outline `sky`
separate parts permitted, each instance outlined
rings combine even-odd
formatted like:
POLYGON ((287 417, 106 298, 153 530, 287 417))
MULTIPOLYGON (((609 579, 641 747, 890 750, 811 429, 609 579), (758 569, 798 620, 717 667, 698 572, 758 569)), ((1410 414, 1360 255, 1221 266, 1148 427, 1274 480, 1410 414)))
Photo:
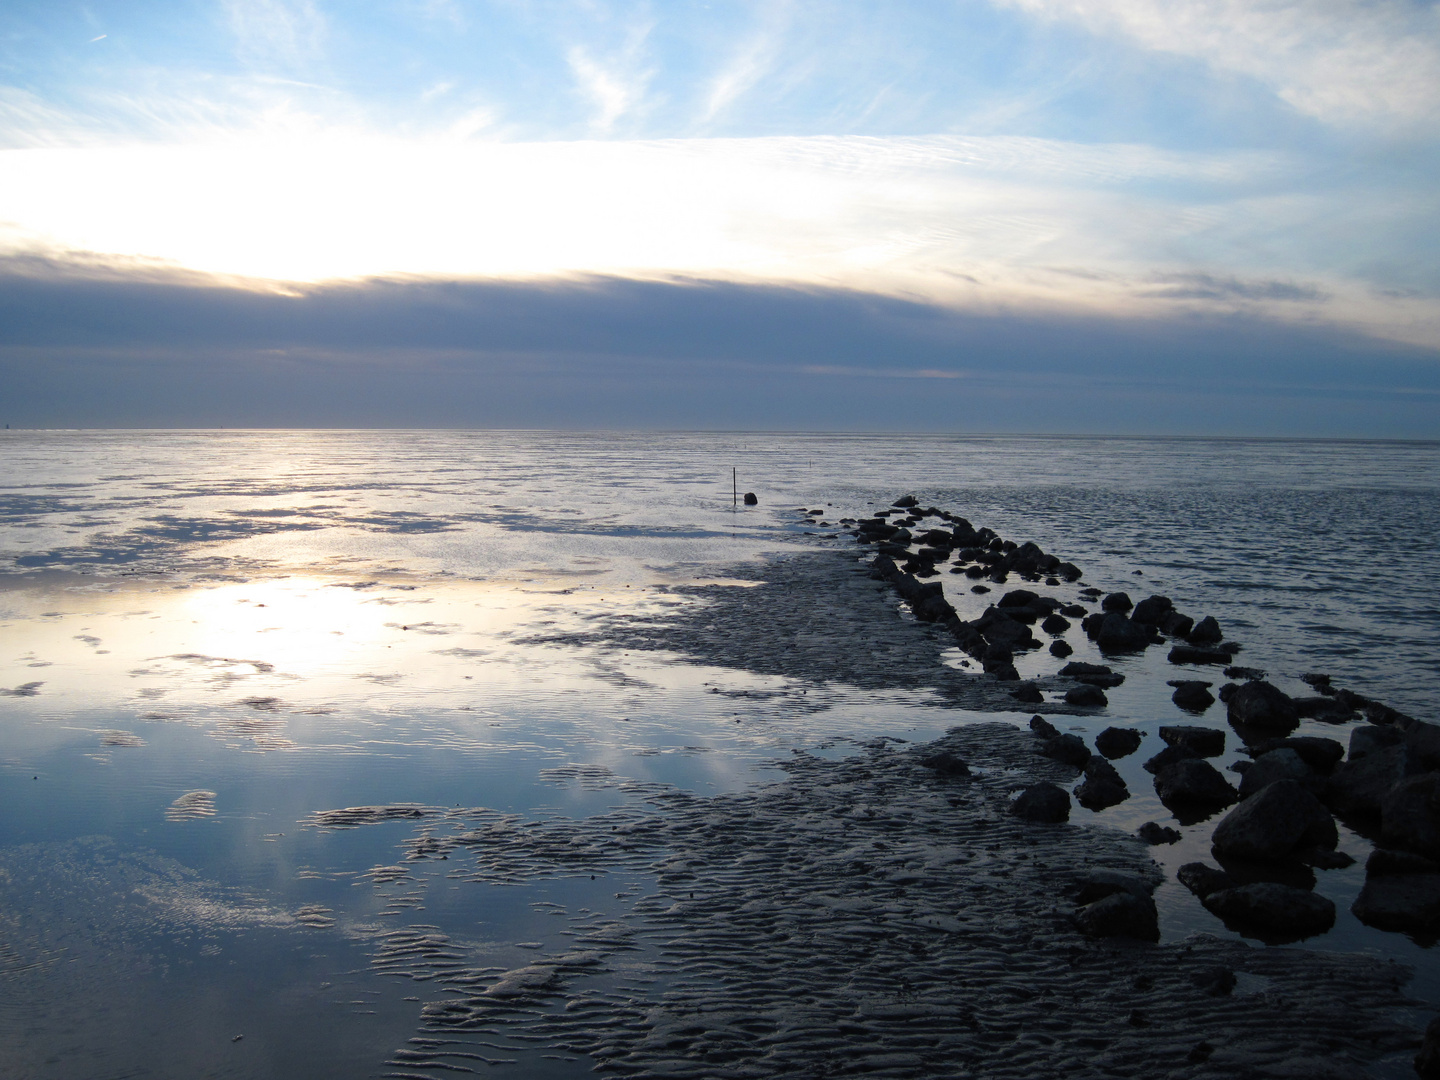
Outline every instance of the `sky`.
POLYGON ((9 0, 0 27, 0 420, 16 426, 286 426, 687 427, 1440 437, 1440 4, 1418 0, 895 0, 879 3, 552 0, 154 0, 144 3, 9 0))

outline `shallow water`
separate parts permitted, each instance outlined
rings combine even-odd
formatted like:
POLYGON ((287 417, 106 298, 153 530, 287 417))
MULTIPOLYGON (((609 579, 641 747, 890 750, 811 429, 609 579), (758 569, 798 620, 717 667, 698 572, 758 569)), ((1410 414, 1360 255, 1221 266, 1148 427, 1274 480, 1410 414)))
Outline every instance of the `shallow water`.
MULTIPOLYGON (((417 822, 403 818, 354 829, 323 829, 312 815, 340 807, 409 804, 559 821, 637 804, 665 784, 704 795, 781 779, 769 763, 798 749, 836 757, 878 734, 923 741, 974 718, 921 690, 868 691, 640 651, 561 642, 626 617, 659 617, 685 598, 670 587, 713 581, 767 553, 856 545, 793 512, 821 508, 828 524, 909 493, 1080 564, 1087 585, 1171 596, 1184 611, 1215 616, 1246 647, 1240 658, 1292 691, 1308 670, 1432 721, 1440 616, 1440 447, 1435 444, 800 435, 325 432, 3 433, 0 515, 0 973, 19 991, 0 1014, 0 1037, 16 1076, 196 1075, 199 1062, 219 1076, 375 1076, 414 1032, 425 985, 376 968, 377 940, 413 924, 441 927, 470 963, 512 969, 563 940, 564 913, 624 907, 647 881, 537 879, 507 886, 457 879, 442 862, 404 860, 417 822), (731 467, 761 505, 733 508, 731 467), (194 1035, 177 1051, 177 1024, 194 1035)), ((1134 797, 1092 820, 1128 831, 1147 819, 1173 824, 1138 764, 1158 747, 1159 724, 1189 721, 1170 703, 1163 649, 1115 665, 1129 676, 1102 716, 1054 718, 1089 735, 1115 722, 1148 732, 1141 752, 1118 763, 1134 797)), ((1417 967, 1416 993, 1440 1002, 1440 975, 1431 949, 1362 927, 1347 910, 1364 876, 1360 866, 1318 875, 1341 911, 1336 929, 1309 946, 1394 955, 1417 967)), ((1205 853, 1207 825, 1154 854, 1172 876, 1158 895, 1167 939, 1198 929, 1228 933, 1173 881, 1173 867, 1205 853)), ((528 1075, 579 1075, 589 1063, 538 1048, 507 1051, 528 1075)), ((956 606, 984 607, 967 578, 945 576, 956 606)), ((1060 662, 1032 654, 1021 673, 1043 675, 1060 662)), ((1076 659, 1099 659, 1075 628, 1076 659)), ((1347 835, 1340 846, 1363 859, 1365 840, 1347 835)), ((1226 726, 1217 706, 1199 722, 1226 726)))

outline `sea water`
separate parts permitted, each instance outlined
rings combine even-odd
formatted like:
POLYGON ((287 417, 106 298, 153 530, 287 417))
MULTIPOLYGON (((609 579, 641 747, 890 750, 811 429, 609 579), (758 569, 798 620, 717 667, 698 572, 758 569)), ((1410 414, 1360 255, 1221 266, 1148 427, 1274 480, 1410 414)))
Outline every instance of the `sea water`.
MULTIPOLYGON (((437 927, 495 968, 517 967, 558 935, 557 911, 607 910, 646 882, 547 880, 488 888, 403 857, 413 829, 403 818, 353 830, 321 828, 315 814, 350 806, 484 807, 522 820, 596 814, 628 796, 598 776, 712 794, 778 778, 769 763, 792 750, 844 754, 847 739, 886 735, 918 741, 996 714, 963 713, 921 693, 862 693, 834 685, 804 710, 773 706, 804 681, 645 651, 556 642, 618 618, 663 618, 682 585, 729 580, 734 567, 824 547, 863 557, 835 522, 868 514, 905 492, 1080 564, 1087 584, 1140 597, 1161 592, 1190 614, 1214 614, 1251 664, 1289 690, 1309 671, 1432 721, 1440 623, 1440 444, 1417 443, 908 436, 500 432, 5 432, 0 448, 0 876, 0 1040, 9 1073, 22 1076, 383 1076, 435 989, 376 967, 377 941, 399 927, 437 927)), ((1102 717, 1057 719, 1088 735, 1113 722, 1145 730, 1188 719, 1169 702, 1165 677, 1188 677, 1155 650, 1117 665, 1128 676, 1102 717)), ((1364 870, 1322 873, 1316 888, 1338 902, 1337 929, 1306 945, 1394 954, 1417 968, 1416 991, 1434 997, 1437 971, 1426 944, 1365 929, 1347 912, 1364 870)), ((1207 825, 1155 853, 1173 879, 1159 894, 1165 936, 1227 931, 1173 882, 1174 866, 1205 854, 1207 825)), ((1137 767, 1147 751, 1120 763, 1134 797, 1080 822, 1129 831, 1145 819, 1171 823, 1137 767)), ((589 1064, 544 1052, 516 1058, 524 1075, 581 1075, 589 1064)), ((942 574, 950 600, 969 617, 994 598, 942 574)), ((1044 652, 1021 658, 1022 675, 1043 676, 1061 663, 1044 652)), ((1100 659, 1076 628, 1076 659, 1100 659)), ((1341 846, 1363 857, 1366 841, 1346 831, 1341 846)), ((997 715, 1023 725, 1029 708, 997 715)))

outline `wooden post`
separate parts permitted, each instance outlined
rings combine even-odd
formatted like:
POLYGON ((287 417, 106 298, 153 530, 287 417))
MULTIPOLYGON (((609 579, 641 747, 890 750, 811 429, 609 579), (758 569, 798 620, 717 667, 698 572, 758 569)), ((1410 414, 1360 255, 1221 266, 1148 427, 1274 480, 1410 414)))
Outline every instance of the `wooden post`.
POLYGON ((738 472, 736 468, 732 466, 732 508, 738 508, 738 472))

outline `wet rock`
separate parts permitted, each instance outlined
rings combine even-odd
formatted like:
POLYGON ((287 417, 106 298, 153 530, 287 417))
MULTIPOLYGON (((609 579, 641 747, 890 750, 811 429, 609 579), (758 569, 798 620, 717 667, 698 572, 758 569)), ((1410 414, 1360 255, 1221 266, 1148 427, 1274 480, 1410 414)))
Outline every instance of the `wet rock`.
MULTIPOLYGON (((1200 991, 1208 996, 1217 997, 1230 995, 1237 985, 1237 978, 1234 971, 1222 965, 1207 965, 1194 974, 1193 983, 1200 991)), ((1207 1043, 1202 1042, 1192 1049, 1187 1056, 1188 1061, 1195 1064, 1205 1061, 1214 1053, 1215 1047, 1207 1043)))
POLYGON ((1409 756, 1409 767, 1411 771, 1423 770, 1428 771, 1440 770, 1440 726, 1420 721, 1414 721, 1404 728, 1404 734, 1409 756))
POLYGON ((952 752, 948 750, 919 759, 919 764, 934 771, 940 776, 949 777, 967 777, 971 775, 968 763, 952 752))
POLYGON ((1199 756, 1192 751, 1183 747, 1168 746, 1143 763, 1143 768, 1154 775, 1163 769, 1181 761, 1195 758, 1199 756))
POLYGON ((1414 1067, 1421 1080, 1440 1080, 1440 1016, 1430 1021, 1425 1031, 1421 1049, 1414 1061, 1414 1067))
POLYGON ((1326 697, 1302 697, 1294 700, 1297 713, 1304 718, 1314 719, 1320 722, 1335 724, 1349 723, 1357 718, 1356 712, 1343 703, 1326 697))
POLYGON ((1059 734, 1043 741, 1039 749, 1042 755, 1081 769, 1090 759, 1092 755, 1082 739, 1074 734, 1059 734))
POLYGON ((1349 743, 1349 759, 1354 761, 1375 750, 1398 745, 1406 741, 1402 732, 1392 727, 1373 725, 1365 725, 1352 730, 1349 743))
POLYGON ((1143 736, 1139 730, 1111 726, 1095 737, 1095 748, 1108 759, 1117 759, 1127 756, 1139 749, 1143 736))
POLYGON ((1117 612, 1123 614, 1130 611, 1134 605, 1129 596, 1123 592, 1117 592, 1106 595, 1102 601, 1101 607, 1104 612, 1117 612))
POLYGON ((1061 734, 1058 728, 1039 715, 1033 715, 1029 722, 1030 729, 1036 734, 1046 739, 1055 738, 1061 734))
POLYGON ((1043 703, 1045 699, 1043 694, 1034 683, 1025 683, 1011 692, 1011 696, 1019 702, 1032 704, 1043 703))
POLYGON ((1322 776, 1330 774, 1345 755, 1345 749, 1338 741, 1329 738, 1310 736, 1266 739, 1251 745, 1245 750, 1255 759, 1276 749, 1293 749, 1313 771, 1322 776))
POLYGON ((1102 707, 1108 705, 1108 699, 1103 690, 1096 686, 1088 684, 1082 684, 1067 691, 1064 696, 1064 700, 1069 704, 1081 707, 1102 707))
POLYGON ((1170 637, 1184 637, 1190 632, 1194 625, 1193 619, 1176 611, 1172 610, 1162 617, 1159 628, 1161 632, 1170 637))
POLYGON ((754 492, 747 492, 743 497, 743 505, 752 506, 758 505, 758 498, 754 492))
POLYGON ((1013 619, 995 607, 991 607, 979 618, 973 621, 972 625, 990 642, 1007 644, 1016 649, 1023 649, 1037 647, 1039 643, 1034 639, 1028 626, 1013 619))
POLYGON ((1008 591, 995 605, 1001 609, 1032 607, 1039 599, 1038 595, 1032 591, 1021 589, 1008 591))
POLYGON ((1190 892, 1202 899, 1217 891, 1235 887, 1238 883, 1226 872, 1198 861, 1182 865, 1177 872, 1177 878, 1190 892))
POLYGON ((1173 604, 1169 598, 1157 595, 1153 595, 1135 606, 1130 616, 1133 621, 1161 628, 1165 617, 1173 610, 1173 604))
POLYGON ((1072 623, 1056 612, 1051 612, 1041 623, 1041 630, 1048 634, 1055 635, 1062 634, 1071 628, 1072 623))
POLYGON ((1076 917, 1077 924, 1085 934, 1099 938, 1121 937, 1154 942, 1159 941, 1158 915, 1154 900, 1148 896, 1138 896, 1130 892, 1121 891, 1113 893, 1080 909, 1076 917))
POLYGON ((994 663, 987 662, 983 666, 986 673, 991 675, 998 681, 1020 681, 1020 674, 1013 664, 1008 662, 994 663))
POLYGON ((899 498, 892 503, 892 506, 902 509, 908 509, 918 506, 918 499, 912 494, 908 494, 899 498))
POLYGON ((1125 676, 1112 671, 1109 666, 1092 664, 1077 661, 1065 664, 1057 674, 1061 677, 1071 678, 1076 681, 1105 688, 1111 688, 1123 684, 1125 676))
POLYGON ((1239 794, 1211 764, 1197 757, 1178 761, 1159 770, 1155 775, 1154 787, 1162 803, 1180 818, 1177 808, 1197 812, 1211 811, 1234 803, 1239 794))
POLYGON ((1077 604, 1063 605, 1058 609, 1060 614, 1072 619, 1084 619, 1088 614, 1087 609, 1081 605, 1077 604))
POLYGON ((1350 909, 1364 924, 1388 931, 1427 934, 1440 929, 1440 872, 1370 875, 1350 909))
POLYGON ((1440 773, 1426 773, 1400 779, 1381 798, 1381 842, 1386 846, 1416 853, 1432 859, 1440 859, 1440 773))
POLYGON ((1278 940, 1293 941, 1328 931, 1334 925, 1335 909, 1333 902, 1312 892, 1272 882, 1256 882, 1227 889, 1222 889, 1211 893, 1201 900, 1205 907, 1226 922, 1239 928, 1259 931, 1278 940))
POLYGON ((1052 642, 1049 648, 1049 652, 1053 655, 1059 658, 1064 658, 1073 654, 1073 647, 1063 640, 1057 640, 1052 642))
POLYGON ((1225 668, 1224 673, 1226 677, 1231 679, 1253 681, 1264 680, 1267 676, 1266 672, 1257 668, 1231 665, 1225 668))
POLYGON ((1222 631, 1217 621, 1211 616, 1206 616, 1196 623, 1186 636, 1189 643, 1196 646, 1207 646, 1219 644, 1223 639, 1222 631))
POLYGON ((1078 906, 1085 906, 1105 897, 1121 892, 1143 897, 1149 897, 1154 892, 1154 882, 1130 874, 1109 870, 1092 870, 1084 875, 1076 884, 1072 897, 1078 906))
POLYGON ((1276 732, 1287 735, 1297 726, 1299 718, 1291 698, 1268 682, 1258 681, 1243 684, 1232 694, 1227 704, 1228 718, 1236 728, 1256 732, 1276 732))
POLYGON ((1363 819, 1380 818, 1382 798, 1404 776, 1407 759, 1407 748, 1401 743, 1368 751, 1357 758, 1353 757, 1341 764, 1327 782, 1323 795, 1325 802, 1340 814, 1363 819))
POLYGON ((1226 734, 1223 730, 1191 725, 1166 725, 1159 729, 1160 738, 1169 746, 1188 751, 1192 757, 1212 757, 1222 754, 1225 748, 1226 734))
POLYGON ((1249 798, 1268 786, 1281 780, 1293 780, 1314 794, 1323 789, 1323 779, 1316 774, 1293 749, 1281 748, 1257 757, 1243 773, 1239 787, 1241 800, 1249 798))
POLYGON ((1169 663, 1180 664, 1209 665, 1224 665, 1229 663, 1231 659, 1231 654, 1219 650, 1188 645, 1176 645, 1169 652, 1168 657, 1169 663))
POLYGON ((1067 582, 1073 582, 1079 580, 1082 576, 1082 571, 1073 563, 1066 561, 1059 564, 1054 569, 1055 574, 1067 582))
POLYGON ((1191 712, 1202 712, 1215 702, 1215 697, 1210 691, 1211 682, 1196 680, 1172 680, 1167 683, 1175 688, 1171 699, 1178 707, 1191 712))
POLYGON ((1136 835, 1146 843, 1152 846, 1173 844, 1182 839, 1182 833, 1168 826, 1161 826, 1152 820, 1144 823, 1137 831, 1136 835))
POLYGON ((1338 830, 1329 812, 1315 796, 1295 780, 1280 780, 1265 787, 1232 810, 1217 824, 1212 837, 1212 849, 1218 857, 1253 862, 1272 862, 1287 859, 1309 849, 1334 850, 1338 841, 1338 830))
POLYGON ((1086 808, 1095 811, 1119 804, 1129 798, 1129 791, 1117 770, 1103 756, 1093 755, 1084 763, 1083 773, 1085 778, 1074 792, 1077 801, 1086 808))
POLYGON ((1041 823, 1062 823, 1068 821, 1070 806, 1070 797, 1065 790, 1050 782, 1042 782, 1025 788, 1011 805, 1010 811, 1014 815, 1026 821, 1041 823))
POLYGON ((1112 653, 1143 652, 1151 643, 1151 634, 1141 625, 1134 622, 1118 612, 1112 611, 1104 615, 1095 636, 1096 643, 1102 651, 1112 653))

